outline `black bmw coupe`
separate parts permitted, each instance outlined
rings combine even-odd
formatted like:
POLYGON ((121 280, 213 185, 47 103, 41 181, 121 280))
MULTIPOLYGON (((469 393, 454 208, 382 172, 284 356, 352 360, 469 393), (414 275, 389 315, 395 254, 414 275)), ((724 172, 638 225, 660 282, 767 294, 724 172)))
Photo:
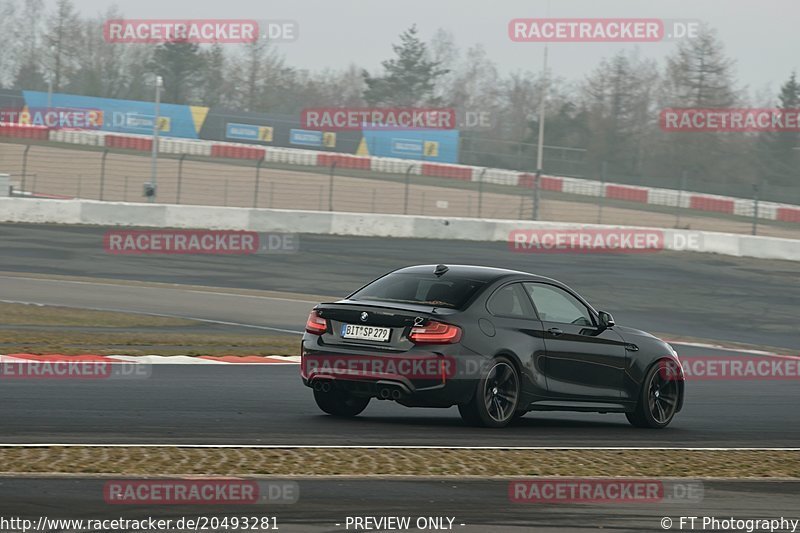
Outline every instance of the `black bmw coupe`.
POLYGON ((645 332, 616 324, 610 313, 596 310, 568 286, 555 280, 518 271, 476 266, 420 265, 395 270, 371 282, 340 301, 318 304, 309 315, 302 342, 301 376, 304 384, 312 388, 317 405, 325 412, 337 416, 357 416, 373 398, 394 401, 409 407, 458 407, 461 417, 469 424, 500 428, 531 410, 624 413, 633 426, 664 429, 683 406, 684 378, 677 354, 669 344, 645 332))

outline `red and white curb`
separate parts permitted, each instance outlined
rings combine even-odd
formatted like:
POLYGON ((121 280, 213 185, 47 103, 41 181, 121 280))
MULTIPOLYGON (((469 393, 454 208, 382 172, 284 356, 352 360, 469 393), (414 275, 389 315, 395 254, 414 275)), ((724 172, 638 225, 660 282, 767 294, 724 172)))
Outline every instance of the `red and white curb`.
POLYGON ((205 364, 209 365, 228 364, 288 364, 295 365, 300 363, 300 356, 190 356, 182 355, 170 356, 148 355, 141 356, 123 355, 97 355, 93 354, 75 355, 53 354, 40 355, 36 354, 9 354, 0 356, 0 363, 51 362, 125 363, 148 364, 205 364))
MULTIPOLYGON (((53 354, 23 354, 0 355, 0 363, 49 362, 74 362, 121 363, 147 364, 151 365, 164 364, 202 364, 207 365, 230 364, 255 364, 296 365, 300 363, 300 356, 236 356, 232 355, 222 356, 197 356, 179 355, 171 356, 149 355, 138 356, 128 355, 99 355, 91 354, 75 355, 53 354)), ((681 341, 668 341, 670 344, 734 352, 769 357, 791 359, 800 359, 800 356, 777 354, 765 351, 724 346, 715 344, 681 341)))

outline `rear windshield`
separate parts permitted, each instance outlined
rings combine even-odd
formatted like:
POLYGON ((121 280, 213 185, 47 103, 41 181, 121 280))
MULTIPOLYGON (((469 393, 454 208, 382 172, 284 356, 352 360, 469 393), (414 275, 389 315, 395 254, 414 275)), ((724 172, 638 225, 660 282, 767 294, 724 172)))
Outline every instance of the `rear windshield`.
POLYGON ((367 300, 405 303, 462 309, 486 282, 462 278, 444 279, 437 277, 433 274, 405 273, 391 273, 377 280, 350 296, 350 300, 367 300))

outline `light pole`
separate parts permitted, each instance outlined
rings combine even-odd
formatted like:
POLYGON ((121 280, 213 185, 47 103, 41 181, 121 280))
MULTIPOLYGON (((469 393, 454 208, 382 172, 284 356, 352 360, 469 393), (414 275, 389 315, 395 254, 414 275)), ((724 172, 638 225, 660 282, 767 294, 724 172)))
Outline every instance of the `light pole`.
POLYGON ((549 79, 547 70, 548 66, 548 50, 547 45, 545 45, 543 55, 543 85, 541 98, 538 112, 539 116, 537 151, 537 172, 541 174, 543 166, 543 159, 544 137, 545 121, 546 103, 549 79))
POLYGON ((47 111, 49 112, 52 107, 53 82, 53 73, 49 71, 48 76, 48 82, 47 105, 47 111))
MULTIPOLYGON (((53 79, 55 75, 55 65, 51 64, 48 70, 48 83, 47 106, 47 112, 49 112, 52 106, 53 84, 53 79)), ((50 48, 51 56, 55 53, 55 46, 51 44, 50 48)), ((52 63, 56 63, 58 63, 54 59, 52 63)))
POLYGON ((155 75, 155 107, 152 144, 151 161, 151 172, 150 191, 147 192, 148 202, 154 203, 157 192, 157 160, 159 133, 160 94, 161 89, 163 86, 163 80, 161 76, 155 75))
MULTIPOLYGON (((549 87, 548 62, 548 47, 545 43, 543 54, 543 82, 542 95, 539 107, 539 119, 537 151, 537 175, 540 176, 543 169, 543 159, 544 137, 545 122, 546 102, 549 87)), ((546 17, 549 17, 551 4, 550 0, 548 0, 546 10, 546 17)))

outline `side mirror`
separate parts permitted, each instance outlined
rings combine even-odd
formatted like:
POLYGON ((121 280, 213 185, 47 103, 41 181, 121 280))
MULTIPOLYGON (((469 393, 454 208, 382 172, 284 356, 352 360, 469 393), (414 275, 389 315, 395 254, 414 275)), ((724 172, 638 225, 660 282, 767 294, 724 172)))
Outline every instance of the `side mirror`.
POLYGON ((615 321, 613 317, 610 313, 601 310, 598 314, 601 327, 611 327, 615 325, 615 321))

